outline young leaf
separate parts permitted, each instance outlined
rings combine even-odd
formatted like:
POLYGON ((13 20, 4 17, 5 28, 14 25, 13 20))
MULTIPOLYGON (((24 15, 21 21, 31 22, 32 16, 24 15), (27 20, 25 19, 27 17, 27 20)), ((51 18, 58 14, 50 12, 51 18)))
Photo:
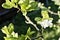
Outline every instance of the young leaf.
POLYGON ((21 37, 20 35, 19 40, 25 40, 25 35, 21 34, 21 37))
POLYGON ((27 31, 27 34, 25 35, 31 36, 34 32, 35 34, 35 31, 31 31, 31 30, 30 26, 27 31))
POLYGON ((16 7, 15 3, 11 2, 10 0, 6 0, 6 2, 2 4, 2 7, 7 9, 11 9, 12 7, 16 7))
POLYGON ((25 11, 29 12, 28 11, 38 10, 38 2, 35 2, 35 0, 31 1, 33 0, 20 0, 18 4, 20 5, 22 12, 25 11))
POLYGON ((11 2, 16 3, 18 3, 19 0, 11 0, 11 2))
POLYGON ((13 37, 18 38, 18 33, 12 32, 11 34, 13 37))
POLYGON ((42 18, 38 17, 37 18, 36 16, 35 21, 41 21, 42 18))
POLYGON ((28 5, 30 5, 32 6, 28 9, 26 10, 31 11, 40 9, 38 7, 38 6, 38 2, 33 2, 28 5))
POLYGON ((4 34, 9 35, 10 34, 8 30, 7 26, 5 26, 1 29, 4 34))
POLYGON ((10 0, 6 0, 6 2, 4 3, 9 4, 10 2, 10 0))
POLYGON ((8 26, 8 30, 10 34, 11 33, 14 31, 14 26, 11 22, 8 26))
POLYGON ((5 3, 3 3, 2 6, 3 8, 10 9, 13 7, 5 3))
POLYGON ((41 13, 43 18, 49 18, 48 11, 44 9, 42 9, 41 13))
POLYGON ((5 40, 19 40, 17 38, 9 37, 4 37, 5 40))

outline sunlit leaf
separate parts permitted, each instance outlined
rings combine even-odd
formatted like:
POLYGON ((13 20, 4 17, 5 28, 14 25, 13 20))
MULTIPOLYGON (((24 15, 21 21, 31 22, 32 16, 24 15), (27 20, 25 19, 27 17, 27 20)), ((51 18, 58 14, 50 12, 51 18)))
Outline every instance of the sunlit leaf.
POLYGON ((3 3, 2 6, 3 8, 10 9, 13 7, 9 5, 8 5, 5 3, 3 3))
POLYGON ((10 34, 8 30, 7 26, 5 26, 1 29, 4 34, 10 34))
POLYGON ((11 2, 16 3, 20 0, 11 0, 11 2))
POLYGON ((43 9, 42 9, 41 13, 43 18, 49 18, 48 11, 43 9))
POLYGON ((14 30, 14 26, 11 22, 8 26, 8 30, 11 34, 14 30))
POLYGON ((30 36, 34 33, 35 33, 35 31, 31 31, 31 30, 30 26, 27 31, 27 35, 30 36))

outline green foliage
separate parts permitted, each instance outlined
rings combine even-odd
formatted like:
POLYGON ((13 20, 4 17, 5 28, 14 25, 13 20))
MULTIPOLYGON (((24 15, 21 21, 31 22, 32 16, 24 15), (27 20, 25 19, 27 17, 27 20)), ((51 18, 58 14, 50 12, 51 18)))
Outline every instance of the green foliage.
POLYGON ((12 23, 9 25, 7 26, 9 27, 5 26, 1 29, 4 34, 8 34, 8 35, 12 33, 14 29, 14 25, 12 23))
POLYGON ((5 26, 1 29, 4 34, 6 34, 6 37, 3 38, 6 40, 17 40, 18 36, 18 33, 15 33, 14 30, 14 25, 12 23, 8 25, 8 26, 9 27, 5 26))
POLYGON ((20 5, 22 11, 28 11, 37 10, 38 6, 37 8, 38 5, 38 2, 35 2, 35 0, 20 0, 18 4, 20 5))
POLYGON ((9 1, 11 0, 6 0, 6 2, 2 4, 2 7, 8 9, 10 9, 14 7, 15 8, 19 8, 18 5, 21 7, 22 14, 23 12, 24 14, 22 15, 26 15, 27 13, 24 13, 30 11, 37 10, 39 9, 38 4, 39 3, 34 0, 13 0, 9 1))
POLYGON ((18 3, 19 0, 11 0, 12 3, 18 3))
MULTIPOLYGON (((53 14, 58 16, 60 20, 60 7, 56 9, 58 9, 57 12, 59 13, 55 13, 53 9, 53 11, 49 9, 52 9, 50 7, 52 3, 49 5, 44 5, 43 3, 35 1, 36 0, 6 0, 6 2, 2 4, 2 7, 8 9, 10 9, 14 7, 15 8, 19 9, 19 12, 20 10, 23 14, 23 15, 27 20, 26 24, 27 22, 27 24, 31 24, 37 29, 38 29, 40 30, 36 32, 38 32, 37 35, 40 36, 40 34, 43 38, 40 37, 35 39, 36 40, 44 39, 45 40, 54 40, 59 39, 57 38, 54 39, 54 37, 59 36, 60 37, 59 35, 60 33, 59 29, 60 31, 60 23, 55 22, 57 23, 55 24, 51 21, 56 20, 52 17, 51 17, 49 13, 51 13, 51 16, 53 14), (41 26, 38 26, 42 28, 40 29, 32 22, 31 21, 29 18, 28 16, 27 18, 27 14, 30 10, 31 13, 31 11, 35 11, 38 10, 40 11, 40 13, 42 17, 35 17, 35 20, 37 23, 38 24, 41 26), (49 26, 53 25, 52 26, 52 27, 49 26), (42 9, 40 10, 38 9, 42 9), (19 5, 19 6, 18 7, 18 5, 19 5), (47 6, 49 7, 46 7, 47 6), (40 31, 41 31, 41 32, 40 33, 40 31), (49 37, 49 35, 50 35, 50 36, 49 37)), ((34 32, 36 31, 31 31, 31 28, 29 27, 26 34, 24 35, 25 34, 18 35, 18 33, 15 33, 14 30, 14 25, 12 23, 8 25, 8 26, 9 27, 5 26, 1 29, 4 34, 6 34, 6 37, 3 38, 6 40, 31 40, 32 36, 32 34, 36 33, 34 32)), ((57 4, 55 6, 57 5, 60 6, 60 0, 56 1, 58 0, 51 0, 55 2, 53 3, 57 4)), ((54 9, 56 8, 54 7, 53 7, 54 9)), ((47 1, 46 3, 48 3, 47 1)), ((35 13, 35 15, 36 15, 36 14, 35 13)), ((33 17, 34 17, 34 16, 33 15, 33 17)), ((36 36, 36 35, 35 34, 35 36, 36 36)))
POLYGON ((31 31, 31 30, 30 26, 27 31, 26 35, 21 34, 21 36, 19 36, 17 32, 16 34, 14 31, 14 25, 12 23, 8 25, 8 26, 9 27, 5 26, 1 29, 4 34, 6 34, 6 37, 3 38, 6 40, 27 40, 27 39, 31 40, 31 38, 30 38, 33 33, 34 35, 35 31, 31 31))
POLYGON ((18 8, 17 7, 18 0, 13 0, 9 1, 11 0, 6 0, 6 2, 2 4, 2 7, 8 9, 10 9, 14 7, 14 8, 18 8))
POLYGON ((43 31, 46 31, 43 33, 44 37, 44 40, 54 40, 52 39, 57 40, 59 39, 56 37, 59 37, 60 33, 59 29, 60 31, 60 26, 56 25, 53 25, 53 27, 49 28, 43 31), (51 31, 48 31, 49 30, 51 31))
POLYGON ((53 20, 53 18, 50 18, 48 12, 48 10, 44 8, 43 10, 43 7, 41 12, 42 18, 38 17, 35 18, 35 21, 37 21, 37 24, 41 24, 39 23, 45 20, 53 20))
POLYGON ((20 40, 27 40, 27 39, 31 40, 31 37, 33 33, 34 35, 35 31, 31 31, 31 30, 30 26, 27 31, 26 35, 21 34, 21 35, 19 39, 20 40))
POLYGON ((46 8, 46 10, 42 9, 41 13, 43 18, 49 18, 48 12, 46 8))
POLYGON ((27 31, 27 35, 30 36, 35 33, 35 31, 31 31, 31 30, 30 26, 29 29, 27 31))

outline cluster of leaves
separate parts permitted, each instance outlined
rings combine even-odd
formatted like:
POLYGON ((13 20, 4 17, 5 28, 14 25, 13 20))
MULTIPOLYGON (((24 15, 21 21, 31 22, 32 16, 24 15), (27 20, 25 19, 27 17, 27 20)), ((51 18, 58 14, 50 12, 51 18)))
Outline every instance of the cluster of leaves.
POLYGON ((6 2, 2 4, 2 7, 9 9, 13 7, 17 8, 17 6, 18 0, 10 0, 12 1, 6 0, 6 2))
POLYGON ((35 33, 35 31, 31 31, 31 30, 30 26, 27 31, 26 35, 20 34, 22 35, 18 35, 18 33, 15 33, 14 30, 14 26, 11 22, 8 26, 9 27, 5 26, 1 29, 4 34, 6 34, 6 37, 3 38, 6 40, 27 40, 27 39, 31 40, 31 35, 35 33))
POLYGON ((10 9, 14 7, 15 8, 19 8, 18 5, 21 7, 22 14, 23 12, 26 16, 25 12, 30 11, 36 10, 40 8, 36 7, 38 6, 38 2, 37 2, 34 0, 13 0, 9 1, 11 0, 6 0, 6 2, 2 4, 2 7, 8 9, 10 9))
MULTIPOLYGON (((55 37, 55 35, 58 35, 60 32, 59 30, 60 26, 59 28, 60 24, 59 26, 60 23, 54 24, 52 22, 54 19, 51 17, 50 17, 48 13, 50 13, 48 12, 55 14, 53 12, 49 11, 49 9, 48 8, 44 6, 45 5, 39 2, 34 1, 36 0, 6 0, 6 2, 2 4, 2 8, 3 7, 7 9, 10 9, 14 7, 15 8, 19 9, 20 10, 21 8, 21 12, 24 14, 22 15, 26 17, 24 18, 26 18, 28 22, 27 23, 29 22, 30 23, 34 25, 36 24, 33 24, 29 18, 28 16, 27 18, 27 12, 35 10, 37 10, 41 9, 41 12, 42 18, 40 17, 36 17, 35 20, 37 23, 38 24, 42 26, 39 26, 43 29, 40 29, 42 33, 42 35, 44 38, 42 39, 47 40, 48 39, 49 40, 49 36, 50 34, 51 36, 50 37, 55 37), (47 30, 49 30, 49 28, 51 29, 52 27, 52 31, 48 32, 47 30), (54 32, 55 34, 54 36, 54 32), (18 5, 19 5, 19 6, 18 7, 18 5), (54 31, 53 32, 53 30, 54 30, 54 31), (56 33, 55 32, 56 32, 58 33, 56 33), (48 29, 47 29, 47 28, 48 28, 48 29)), ((31 35, 36 32, 32 31, 32 33, 30 28, 29 28, 26 34, 27 35, 23 35, 19 36, 17 35, 19 34, 14 32, 14 28, 13 24, 10 24, 8 27, 6 26, 3 27, 2 30, 3 33, 7 35, 6 36, 5 38, 4 36, 5 40, 29 40, 27 39, 31 40, 31 35)), ((58 10, 60 7, 60 2, 59 4, 60 1, 59 0, 57 1, 55 0, 51 0, 54 1, 55 4, 59 6, 58 10)), ((60 12, 59 9, 57 14, 59 17, 60 19, 60 12)), ((37 28, 36 25, 35 27, 37 28)), ((40 40, 40 39, 39 38, 39 40, 40 40)), ((53 40, 53 39, 52 38, 52 40, 53 40)))

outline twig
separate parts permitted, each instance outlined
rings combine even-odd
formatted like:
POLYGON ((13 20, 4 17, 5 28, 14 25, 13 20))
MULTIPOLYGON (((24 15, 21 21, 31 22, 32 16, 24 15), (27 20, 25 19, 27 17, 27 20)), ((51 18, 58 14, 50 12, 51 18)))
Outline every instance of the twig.
MULTIPOLYGON (((25 16, 25 17, 27 21, 25 21, 27 24, 31 24, 35 27, 38 32, 39 30, 39 29, 36 24, 35 24, 31 21, 27 15, 22 15, 24 16, 25 16)), ((17 12, 21 11, 20 10, 19 6, 17 9, 19 9, 17 12)), ((27 13, 22 13, 25 14, 27 13)))
POLYGON ((31 24, 35 27, 38 32, 39 30, 39 29, 36 24, 35 24, 30 20, 28 16, 25 15, 25 17, 27 21, 24 21, 28 24, 31 24))
POLYGON ((56 13, 50 10, 47 11, 51 14, 58 15, 58 13, 56 13))
POLYGON ((17 13, 21 10, 19 9, 21 8, 17 7, 18 10, 17 13))

